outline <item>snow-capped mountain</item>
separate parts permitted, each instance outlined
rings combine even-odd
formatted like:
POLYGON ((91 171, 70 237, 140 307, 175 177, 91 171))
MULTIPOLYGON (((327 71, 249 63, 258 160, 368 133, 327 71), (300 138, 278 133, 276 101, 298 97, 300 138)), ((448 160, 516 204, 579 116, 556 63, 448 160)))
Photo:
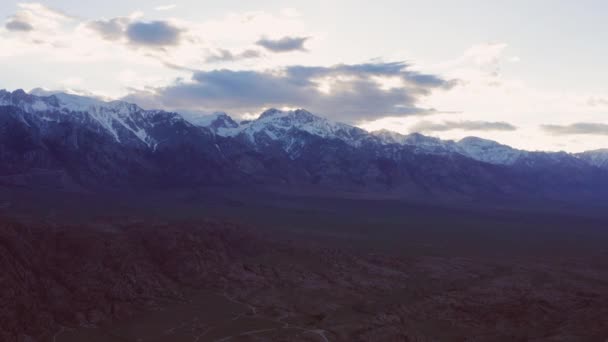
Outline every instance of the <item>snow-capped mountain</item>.
POLYGON ((380 130, 369 133, 359 128, 342 123, 333 122, 302 109, 290 111, 283 111, 276 109, 269 109, 261 114, 259 118, 239 124, 225 113, 217 113, 191 120, 196 125, 209 128, 218 135, 225 137, 236 137, 241 138, 257 147, 263 147, 272 144, 278 145, 285 151, 297 157, 297 151, 303 147, 309 135, 320 138, 338 140, 355 147, 359 147, 363 144, 398 145, 409 147, 414 153, 438 155, 458 154, 475 160, 497 165, 512 165, 524 157, 531 157, 529 152, 516 149, 498 143, 494 141, 473 137, 468 137, 456 142, 423 135, 419 133, 403 134, 387 130, 380 130))
MULTIPOLYGON (((468 156, 466 152, 459 147, 456 142, 449 140, 444 140, 434 137, 426 136, 419 133, 411 133, 406 135, 384 129, 372 132, 371 133, 383 144, 396 144, 411 147, 413 152, 422 154, 445 155, 456 153, 468 156)), ((476 159, 470 156, 469 157, 476 159)))
MULTIPOLYGON (((185 119, 178 114, 159 110, 145 110, 134 104, 121 101, 106 102, 93 98, 62 93, 58 93, 47 96, 38 96, 19 90, 12 92, 0 90, 0 106, 16 106, 28 115, 29 120, 37 120, 42 130, 49 124, 66 121, 89 125, 93 130, 110 135, 117 143, 133 145, 144 145, 149 148, 155 148, 165 140, 171 125, 204 127, 219 136, 239 139, 258 149, 276 145, 294 157, 308 141, 310 137, 341 141, 353 147, 359 147, 365 144, 392 145, 409 146, 414 153, 438 155, 458 154, 479 161, 497 165, 512 165, 518 161, 525 160, 529 165, 541 152, 532 153, 500 144, 494 141, 469 136, 459 141, 445 140, 416 133, 406 135, 386 130, 371 132, 346 124, 335 122, 313 114, 303 109, 284 111, 276 109, 265 110, 257 119, 239 123, 223 112, 217 112, 211 115, 185 119)), ((555 159, 576 157, 596 167, 608 168, 608 150, 598 150, 572 155, 561 153, 543 153, 548 157, 555 159)))
POLYGON ((262 149, 275 144, 293 157, 297 155, 298 151, 306 144, 308 138, 313 137, 343 141, 352 146, 360 146, 363 141, 371 136, 365 131, 356 127, 341 123, 333 122, 329 120, 315 115, 303 109, 284 111, 276 109, 270 109, 263 112, 257 119, 243 122, 239 124, 224 113, 220 113, 191 120, 195 124, 199 126, 209 128, 219 136, 236 138, 246 142, 257 149, 262 149))
POLYGON ((578 157, 583 160, 590 164, 603 169, 608 169, 608 149, 601 149, 597 150, 589 151, 577 154, 578 157))
POLYGON ((455 142, 442 140, 417 133, 406 135, 386 130, 376 131, 370 133, 360 128, 346 124, 332 121, 313 114, 303 109, 284 111, 272 108, 263 112, 257 119, 243 122, 239 124, 225 113, 219 113, 190 120, 193 124, 203 127, 209 128, 219 136, 240 138, 257 147, 263 147, 273 144, 279 145, 283 150, 289 153, 296 151, 304 145, 310 137, 340 141, 354 147, 360 147, 364 144, 370 144, 389 145, 393 144, 413 147, 413 151, 417 153, 434 154, 445 154, 462 152, 455 142))
MULTIPOLYGON (((48 96, 37 96, 25 93, 22 89, 11 93, 0 89, 0 106, 15 106, 27 114, 29 119, 49 123, 74 122, 86 125, 99 132, 108 134, 114 138, 116 142, 127 144, 143 144, 148 147, 155 147, 158 143, 158 139, 154 135, 155 126, 161 122, 170 123, 182 122, 184 120, 177 114, 156 110, 146 111, 136 105, 122 101, 105 102, 92 98, 62 93, 58 93, 48 96)), ((49 125, 42 124, 42 128, 49 125)))
POLYGON ((18 90, 13 92, 0 91, 0 183, 1 176, 26 178, 30 182, 56 183, 64 184, 66 178, 71 180, 67 183, 98 187, 117 186, 143 186, 147 184, 202 182, 212 182, 232 173, 220 163, 221 157, 213 141, 215 136, 208 130, 197 127, 183 119, 180 114, 156 110, 144 110, 136 105, 121 101, 104 102, 96 99, 60 93, 47 96, 37 96, 18 90))
POLYGON ((359 144, 361 138, 368 134, 363 130, 346 124, 334 122, 315 115, 303 109, 284 111, 276 109, 270 109, 265 111, 255 120, 247 121, 239 125, 231 118, 224 113, 215 114, 211 116, 201 118, 193 121, 197 125, 210 128, 219 135, 224 136, 236 136, 241 135, 247 138, 250 142, 255 143, 261 140, 269 139, 274 140, 280 140, 286 137, 290 132, 297 131, 302 131, 318 137, 330 139, 340 139, 354 146, 359 144))
POLYGON ((430 152, 435 151, 439 153, 446 152, 450 152, 451 150, 450 146, 452 142, 450 141, 444 141, 438 138, 423 135, 419 133, 412 133, 406 135, 384 129, 370 133, 379 139, 381 143, 386 144, 410 145, 419 148, 419 152, 430 152))
POLYGON ((563 153, 525 152, 487 140, 470 137, 459 141, 443 140, 416 133, 405 135, 387 131, 369 132, 353 126, 328 120, 302 109, 287 111, 272 109, 266 111, 254 120, 238 122, 224 113, 215 113, 211 116, 186 120, 180 114, 156 110, 144 110, 136 105, 120 101, 106 102, 90 98, 66 94, 38 96, 20 91, 0 91, 0 183, 27 186, 34 184, 78 184, 83 187, 105 188, 154 187, 185 187, 228 184, 248 184, 314 186, 326 189, 339 188, 344 190, 387 191, 415 198, 429 195, 502 198, 506 196, 549 198, 606 198, 608 194, 608 172, 600 168, 605 166, 606 154, 596 151, 578 155, 563 153))
POLYGON ((240 125, 224 112, 216 112, 212 114, 205 116, 192 117, 187 119, 188 121, 197 126, 210 128, 215 134, 222 136, 231 136, 234 129, 238 128, 240 125))
POLYGON ((526 151, 517 150, 505 145, 500 144, 494 141, 473 137, 466 137, 457 142, 458 152, 464 155, 476 160, 498 165, 512 165, 520 158, 527 155, 526 151))
MULTIPOLYGON (((382 145, 398 145, 411 147, 414 153, 438 155, 458 154, 479 161, 496 165, 512 165, 519 161, 534 165, 534 159, 542 155, 546 159, 558 160, 564 158, 571 159, 575 156, 564 153, 540 152, 531 153, 527 151, 520 150, 489 140, 476 137, 467 137, 457 141, 445 140, 416 133, 406 135, 384 129, 370 133, 359 128, 342 123, 333 122, 302 109, 287 111, 283 111, 276 109, 269 109, 261 114, 259 118, 239 124, 224 112, 191 120, 196 125, 209 128, 218 135, 225 137, 242 137, 255 146, 273 143, 278 144, 288 153, 299 150, 305 142, 301 133, 305 133, 318 138, 339 140, 356 147, 366 143, 376 143, 382 145)), ((577 155, 582 159, 597 167, 606 167, 608 157, 600 150, 577 155)))

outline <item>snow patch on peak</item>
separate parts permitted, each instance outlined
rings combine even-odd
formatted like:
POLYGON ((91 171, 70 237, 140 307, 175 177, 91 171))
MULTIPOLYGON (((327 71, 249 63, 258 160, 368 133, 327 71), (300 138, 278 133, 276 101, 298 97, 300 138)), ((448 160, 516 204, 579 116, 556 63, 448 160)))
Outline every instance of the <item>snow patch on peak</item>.
POLYGON ((287 114, 288 113, 275 108, 271 108, 267 110, 266 110, 262 113, 260 115, 257 120, 261 120, 265 119, 272 118, 280 116, 283 116, 287 114))
POLYGON ((508 147, 508 146, 500 144, 498 142, 491 140, 481 138, 472 136, 467 137, 463 138, 457 142, 460 144, 470 145, 483 146, 503 146, 508 147))
POLYGON ((363 134, 367 134, 364 130, 345 124, 331 121, 327 119, 317 116, 303 109, 287 111, 281 111, 276 109, 272 109, 266 111, 257 119, 243 126, 243 130, 247 135, 255 140, 255 133, 263 131, 269 131, 273 134, 267 135, 274 139, 280 139, 291 130, 303 131, 313 135, 325 138, 342 140, 352 145, 358 145, 360 139, 363 134))
POLYGON ((395 144, 413 146, 416 153, 439 154, 447 154, 456 152, 460 152, 459 148, 453 141, 449 140, 445 141, 435 137, 426 136, 419 133, 413 133, 405 135, 392 131, 383 129, 372 133, 375 137, 379 139, 382 144, 395 144))
POLYGON ((379 141, 383 144, 398 144, 402 145, 405 144, 406 138, 406 136, 402 134, 392 131, 385 129, 380 129, 382 130, 378 130, 371 132, 372 135, 379 139, 379 141))
POLYGON ((517 150, 505 145, 500 144, 494 141, 475 137, 466 137, 457 142, 450 140, 442 140, 438 138, 423 135, 419 133, 413 133, 405 135, 386 130, 381 130, 372 133, 384 144, 397 144, 414 146, 414 152, 418 153, 441 154, 456 153, 478 161, 500 165, 513 165, 520 157, 525 155, 526 151, 517 150))
POLYGON ((334 122, 315 115, 303 109, 284 111, 272 108, 265 111, 255 120, 238 123, 224 113, 217 113, 203 118, 191 119, 196 125, 210 128, 215 134, 226 137, 239 137, 259 148, 273 142, 278 142, 286 152, 292 154, 298 147, 302 147, 306 140, 305 136, 300 134, 303 133, 327 139, 337 139, 357 147, 363 138, 370 136, 366 131, 346 124, 334 122))
MULTIPOLYGON (((196 126, 207 127, 211 126, 215 124, 226 123, 234 122, 238 127, 238 125, 229 115, 224 112, 215 112, 209 115, 197 116, 188 118, 188 121, 196 126)), ((234 126, 232 123, 230 126, 234 126)))
POLYGON ((422 134, 418 133, 411 133, 403 137, 404 141, 404 145, 405 144, 420 146, 443 146, 448 142, 434 137, 426 136, 422 134))
POLYGON ((93 107, 100 107, 104 104, 100 101, 92 98, 90 98, 64 93, 57 93, 50 96, 50 98, 56 98, 59 102, 59 107, 66 110, 73 111, 86 111, 93 107))
POLYGON ((576 154, 576 157, 583 160, 592 165, 604 169, 608 169, 608 149, 599 149, 597 150, 588 151, 576 154))
POLYGON ((209 128, 213 132, 218 135, 226 137, 229 136, 234 136, 240 132, 240 125, 224 112, 216 112, 210 115, 195 117, 188 119, 189 122, 196 126, 209 128))
POLYGON ((146 111, 134 104, 122 101, 105 102, 96 98, 82 96, 58 92, 51 92, 36 88, 30 95, 21 90, 17 90, 11 93, 4 92, 0 94, 0 104, 17 106, 27 113, 33 114, 44 122, 75 121, 83 123, 97 123, 97 130, 101 129, 109 134, 118 142, 139 140, 149 147, 156 143, 147 130, 153 126, 146 117, 146 111))
POLYGON ((527 154, 527 152, 515 149, 508 146, 500 144, 494 141, 475 137, 466 137, 457 142, 462 154, 476 160, 499 165, 513 165, 518 159, 527 154))

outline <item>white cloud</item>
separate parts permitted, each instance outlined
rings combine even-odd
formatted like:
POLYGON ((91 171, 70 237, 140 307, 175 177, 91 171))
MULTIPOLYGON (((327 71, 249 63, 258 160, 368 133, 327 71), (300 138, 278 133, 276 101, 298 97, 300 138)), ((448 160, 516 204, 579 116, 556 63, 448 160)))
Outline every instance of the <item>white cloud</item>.
POLYGON ((64 80, 60 82, 67 87, 71 87, 80 86, 83 84, 83 79, 80 77, 78 77, 74 76, 76 77, 71 77, 64 79, 64 80))
POLYGON ((281 10, 281 14, 286 17, 295 18, 300 17, 301 15, 297 9, 293 8, 285 8, 281 10))
MULTIPOLYGON (((16 18, 32 26, 31 30, 10 31, 4 25, 0 25, 0 56, 4 65, 18 65, 28 60, 35 60, 32 70, 46 66, 45 73, 50 75, 57 71, 57 65, 71 65, 85 74, 98 75, 103 69, 107 75, 129 68, 159 74, 166 80, 168 74, 173 74, 173 80, 187 70, 203 70, 215 67, 208 62, 210 55, 217 55, 216 51, 231 51, 234 57, 230 65, 234 68, 251 68, 264 69, 285 63, 285 58, 268 59, 258 58, 254 43, 263 35, 271 36, 277 32, 277 27, 281 27, 281 32, 290 35, 309 35, 301 19, 281 13, 277 14, 262 11, 228 14, 222 17, 201 22, 172 18, 165 20, 173 27, 179 28, 179 43, 166 48, 130 44, 125 32, 129 24, 135 22, 149 22, 141 11, 114 18, 96 18, 89 21, 36 3, 19 4, 19 10, 3 24, 16 18), (105 29, 105 36, 99 34, 99 29, 105 29), (116 30, 108 32, 108 24, 116 30)), ((91 77, 83 77, 82 87, 95 88, 102 82, 91 77)), ((129 85, 106 80, 106 92, 117 93, 110 89, 112 83, 116 89, 123 89, 129 85)), ((56 87, 65 79, 64 75, 51 83, 56 87)), ((48 81, 35 86, 49 86, 48 81)), ((40 77, 38 82, 45 82, 40 77)))
MULTIPOLYGON (((524 63, 521 58, 509 55, 508 43, 490 43, 488 44, 477 44, 465 50, 461 56, 436 64, 418 65, 425 71, 460 80, 457 85, 448 91, 437 91, 420 100, 420 107, 437 109, 441 112, 456 112, 456 114, 438 114, 433 116, 432 124, 411 118, 387 118, 363 124, 366 129, 388 128, 404 133, 411 133, 413 128, 424 126, 439 128, 443 128, 442 123, 454 121, 472 121, 507 122, 518 127, 517 131, 474 132, 482 137, 495 140, 514 146, 528 149, 557 150, 563 148, 564 143, 571 151, 578 151, 606 146, 599 136, 585 136, 585 139, 570 139, 566 142, 564 136, 550 135, 547 130, 541 129, 542 125, 566 125, 571 123, 573 118, 581 122, 608 123, 606 115, 608 106, 607 96, 582 94, 571 91, 558 91, 539 88, 517 76, 510 69, 524 63), (507 68, 507 64, 518 63, 517 65, 507 68)), ((459 139, 471 134, 465 130, 441 130, 427 133, 446 139, 459 139)))
POLYGON ((155 7, 155 10, 158 11, 166 11, 171 10, 176 8, 178 6, 175 4, 170 4, 166 5, 163 5, 155 7))

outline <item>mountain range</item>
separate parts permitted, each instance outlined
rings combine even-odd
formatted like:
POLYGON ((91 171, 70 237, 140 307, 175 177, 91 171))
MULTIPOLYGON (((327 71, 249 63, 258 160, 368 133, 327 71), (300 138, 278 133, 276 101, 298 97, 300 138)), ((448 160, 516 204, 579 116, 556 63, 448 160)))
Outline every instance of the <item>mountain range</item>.
POLYGON ((468 137, 458 141, 444 140, 416 133, 405 135, 385 130, 370 132, 347 124, 334 122, 301 109, 287 111, 268 109, 255 120, 238 122, 225 113, 189 119, 177 113, 158 110, 145 110, 134 104, 121 101, 105 102, 92 98, 60 93, 49 95, 33 92, 0 90, 0 184, 12 186, 61 188, 71 190, 159 189, 214 185, 275 187, 383 194, 408 198, 501 199, 528 199, 573 201, 606 199, 608 194, 608 149, 574 154, 563 152, 534 152, 515 149, 490 140, 468 137))

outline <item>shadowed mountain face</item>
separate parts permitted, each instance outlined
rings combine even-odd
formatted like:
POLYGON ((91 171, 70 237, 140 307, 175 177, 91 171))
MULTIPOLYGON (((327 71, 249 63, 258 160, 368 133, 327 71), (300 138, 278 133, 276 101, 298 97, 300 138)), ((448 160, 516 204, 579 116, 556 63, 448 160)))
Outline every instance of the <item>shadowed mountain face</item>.
POLYGON ((264 112, 258 119, 239 124, 223 113, 190 122, 176 113, 142 109, 135 105, 119 101, 106 103, 93 99, 64 94, 37 96, 18 91, 11 93, 0 90, 0 184, 68 189, 151 189, 213 185, 237 185, 306 187, 329 191, 337 189, 372 194, 382 193, 405 198, 490 199, 540 199, 582 201, 597 201, 608 195, 608 172, 602 152, 598 151, 578 155, 521 151, 480 138, 467 138, 458 142, 441 140, 417 134, 406 136, 391 132, 369 133, 358 128, 324 119, 303 110, 285 112, 274 109, 264 112))

